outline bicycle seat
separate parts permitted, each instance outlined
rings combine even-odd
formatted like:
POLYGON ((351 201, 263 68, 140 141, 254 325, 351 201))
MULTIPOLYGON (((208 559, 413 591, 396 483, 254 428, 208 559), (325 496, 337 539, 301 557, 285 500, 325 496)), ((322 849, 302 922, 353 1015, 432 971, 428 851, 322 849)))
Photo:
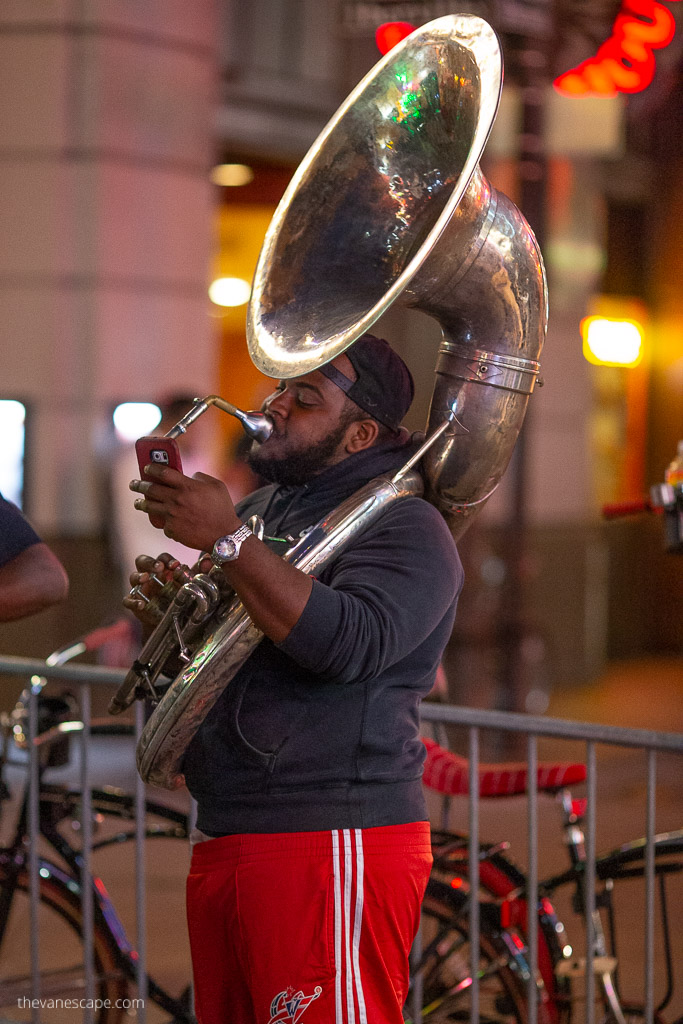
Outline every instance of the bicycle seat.
MULTIPOLYGON (((427 755, 424 767, 423 782, 428 788, 445 795, 467 795, 469 791, 469 768, 467 759, 445 749, 433 740, 423 737, 427 755)), ((518 763, 478 764, 480 798, 508 796, 527 792, 528 765, 524 762, 518 763)), ((544 763, 538 765, 537 778, 537 791, 553 794, 567 786, 585 781, 587 768, 581 763, 544 763)))

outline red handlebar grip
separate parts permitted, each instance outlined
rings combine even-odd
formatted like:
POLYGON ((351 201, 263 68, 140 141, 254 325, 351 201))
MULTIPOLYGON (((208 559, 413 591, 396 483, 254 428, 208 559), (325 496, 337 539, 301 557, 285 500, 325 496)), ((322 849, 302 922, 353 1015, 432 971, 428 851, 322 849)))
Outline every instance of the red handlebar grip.
POLYGON ((654 511, 651 503, 647 497, 629 502, 608 504, 602 506, 602 516, 607 519, 610 519, 654 511))
POLYGON ((82 639, 86 651, 93 651, 97 650, 107 643, 119 640, 125 640, 130 637, 131 627, 129 620, 122 618, 110 625, 97 628, 84 636, 82 639))

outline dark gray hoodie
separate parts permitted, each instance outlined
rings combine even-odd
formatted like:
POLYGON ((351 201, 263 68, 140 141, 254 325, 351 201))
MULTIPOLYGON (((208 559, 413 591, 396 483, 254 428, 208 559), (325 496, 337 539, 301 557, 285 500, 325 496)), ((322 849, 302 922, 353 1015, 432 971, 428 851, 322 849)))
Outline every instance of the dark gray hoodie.
MULTIPOLYGON (((425 752, 418 734, 418 704, 432 686, 441 655, 450 635, 463 576, 454 542, 438 511, 421 498, 406 498, 390 506, 375 524, 336 556, 317 577, 302 616, 284 642, 277 645, 265 638, 222 694, 191 743, 182 764, 188 786, 198 803, 198 827, 211 835, 363 828, 427 820, 420 779, 425 752)), ((405 444, 374 447, 344 460, 300 487, 266 487, 249 496, 237 509, 242 520, 257 512, 265 519, 267 535, 298 535, 372 478, 397 470, 412 452, 405 444)))

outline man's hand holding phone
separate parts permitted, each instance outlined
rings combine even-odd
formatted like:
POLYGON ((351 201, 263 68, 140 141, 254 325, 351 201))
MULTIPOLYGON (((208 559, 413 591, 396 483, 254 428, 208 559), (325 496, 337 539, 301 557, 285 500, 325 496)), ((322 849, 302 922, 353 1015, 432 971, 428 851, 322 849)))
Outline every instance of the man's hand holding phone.
MULTIPOLYGON (((182 462, 178 446, 175 438, 147 436, 137 440, 135 446, 139 469, 142 481, 152 481, 153 477, 146 473, 146 466, 167 466, 182 473, 182 462)), ((163 529, 165 524, 164 517, 157 515, 149 514, 151 524, 158 529, 163 529)))
POLYGON ((222 481, 203 473, 197 473, 192 477, 186 477, 178 467, 180 459, 174 464, 172 450, 165 447, 173 438, 144 438, 136 443, 142 479, 130 481, 129 488, 143 496, 134 502, 136 509, 149 515, 150 521, 168 537, 196 550, 210 552, 216 539, 238 529, 242 524, 236 514, 228 489, 222 481), (169 462, 164 461, 166 452, 169 456, 169 462), (164 453, 155 457, 154 452, 164 453))

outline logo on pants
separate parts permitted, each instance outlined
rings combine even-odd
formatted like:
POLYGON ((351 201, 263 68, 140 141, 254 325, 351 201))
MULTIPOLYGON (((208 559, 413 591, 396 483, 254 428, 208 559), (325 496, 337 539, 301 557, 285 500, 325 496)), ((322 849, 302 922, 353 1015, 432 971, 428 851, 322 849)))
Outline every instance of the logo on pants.
POLYGON ((290 986, 284 991, 278 994, 273 1000, 270 1008, 271 1016, 268 1024, 297 1024, 307 1007, 321 995, 323 989, 317 985, 313 994, 305 996, 302 990, 295 992, 294 988, 290 986))

